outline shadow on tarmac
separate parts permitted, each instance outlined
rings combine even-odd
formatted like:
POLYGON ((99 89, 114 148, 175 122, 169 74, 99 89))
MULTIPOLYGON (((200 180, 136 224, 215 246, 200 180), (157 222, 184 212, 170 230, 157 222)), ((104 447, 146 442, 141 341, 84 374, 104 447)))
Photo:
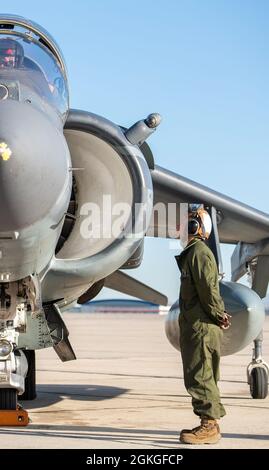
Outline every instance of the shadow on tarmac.
POLYGON ((91 402, 112 399, 129 391, 127 389, 116 387, 110 387, 102 385, 86 385, 82 384, 78 385, 62 384, 37 385, 37 399, 26 401, 18 400, 27 410, 46 407, 59 402, 67 398, 73 400, 86 401, 91 402))
MULTIPOLYGON (((178 431, 138 429, 104 427, 73 425, 46 425, 30 424, 27 428, 23 429, 13 428, 0 429, 0 434, 19 435, 23 432, 25 436, 45 437, 67 439, 73 439, 85 440, 85 447, 87 447, 87 441, 93 440, 118 443, 122 445, 125 443, 129 445, 133 444, 137 445, 143 442, 146 448, 149 443, 152 447, 163 448, 173 448, 177 449, 181 446, 178 441, 179 433, 178 431)), ((234 439, 269 440, 269 435, 222 433, 222 439, 234 439)), ((192 448, 192 446, 187 446, 187 448, 192 448)), ((74 444, 73 448, 77 447, 74 444)))
MULTIPOLYGON (((179 443, 178 440, 179 431, 153 430, 104 427, 95 427, 72 425, 45 425, 31 424, 26 428, 22 429, 14 428, 0 428, 0 437, 2 434, 9 435, 22 435, 22 431, 25 436, 44 437, 66 439, 72 439, 85 440, 85 449, 89 444, 86 442, 92 440, 96 441, 113 442, 123 445, 125 443, 129 445, 133 444, 137 445, 143 442, 146 448, 148 442, 152 447, 163 448, 178 448, 179 443), (168 438, 174 438, 171 440, 168 438)), ((75 444, 72 448, 76 448, 75 444)), ((27 443, 25 447, 27 449, 27 443)))

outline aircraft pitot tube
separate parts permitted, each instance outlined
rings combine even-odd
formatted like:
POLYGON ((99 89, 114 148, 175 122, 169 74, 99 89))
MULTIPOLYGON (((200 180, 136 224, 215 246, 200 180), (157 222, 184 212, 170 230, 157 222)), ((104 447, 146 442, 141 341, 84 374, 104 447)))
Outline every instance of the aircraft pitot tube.
MULTIPOLYGON (((224 331, 221 347, 221 355, 225 356, 233 354, 243 349, 257 337, 263 327, 265 314, 263 303, 259 296, 251 289, 241 284, 230 282, 220 282, 220 291, 225 304, 226 311, 232 315, 232 324, 230 328, 224 331)), ((178 319, 180 314, 178 299, 172 306, 168 314, 165 325, 165 329, 167 337, 172 345, 178 350, 180 350, 179 340, 180 336, 180 331, 178 319)))

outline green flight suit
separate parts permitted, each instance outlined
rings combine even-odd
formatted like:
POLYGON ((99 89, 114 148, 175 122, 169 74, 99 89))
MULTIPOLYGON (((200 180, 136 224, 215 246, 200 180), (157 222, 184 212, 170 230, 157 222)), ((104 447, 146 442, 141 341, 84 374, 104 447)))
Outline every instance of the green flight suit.
POLYGON ((223 406, 220 401, 220 397, 217 383, 219 379, 220 345, 223 332, 219 326, 219 319, 223 318, 225 307, 219 292, 218 271, 213 253, 201 239, 193 238, 182 253, 175 257, 181 273, 181 283, 179 304, 180 308, 179 324, 180 328, 180 343, 184 374, 184 381, 186 389, 191 396, 194 413, 200 416, 206 416, 214 419, 218 419, 226 414, 223 406))

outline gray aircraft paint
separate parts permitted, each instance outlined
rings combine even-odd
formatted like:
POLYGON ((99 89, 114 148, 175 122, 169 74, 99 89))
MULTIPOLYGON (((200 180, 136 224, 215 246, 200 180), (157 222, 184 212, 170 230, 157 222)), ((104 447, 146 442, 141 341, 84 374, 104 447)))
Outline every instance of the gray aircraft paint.
MULTIPOLYGON (((177 218, 171 221, 171 233, 176 232, 176 225, 180 223, 179 216, 179 206, 181 202, 196 203, 201 203, 205 205, 213 206, 216 208, 218 217, 218 226, 220 242, 235 244, 239 241, 243 241, 247 243, 254 243, 269 236, 269 215, 200 184, 159 166, 155 165, 155 169, 151 171, 154 191, 154 205, 160 202, 165 204, 174 203, 178 205, 177 218)), ((154 236, 158 231, 158 227, 155 227, 152 220, 147 235, 154 236)), ((162 225, 166 228, 158 235, 164 237, 168 236, 168 227, 166 221, 161 220, 162 225)))
MULTIPOLYGON (((94 283, 109 276, 126 264, 141 244, 145 235, 155 235, 157 228, 152 221, 136 238, 128 237, 134 227, 134 217, 129 217, 123 230, 126 236, 111 239, 111 243, 103 240, 97 240, 96 245, 80 238, 80 206, 92 196, 98 198, 111 185, 106 186, 108 172, 113 175, 115 185, 126 189, 122 191, 115 189, 115 198, 124 197, 127 202, 145 204, 147 218, 152 214, 153 194, 155 203, 199 202, 216 208, 220 241, 230 243, 255 243, 267 237, 269 232, 269 216, 263 213, 208 188, 155 165, 152 160, 149 167, 141 149, 136 145, 152 132, 146 128, 146 119, 133 126, 129 132, 104 118, 84 111, 71 110, 63 130, 65 115, 59 116, 58 110, 47 104, 32 90, 30 103, 8 100, 0 103, 0 139, 8 145, 12 153, 8 161, 1 160, 0 241, 2 280, 17 280, 35 273, 42 281, 42 301, 56 302, 63 307, 73 302, 94 283), (55 248, 61 231, 71 194, 72 173, 77 181, 77 208, 74 227, 56 257, 55 248), (89 192, 95 178, 101 183, 95 185, 96 193, 89 192), (99 154, 106 178, 98 169, 99 154), (82 165, 83 176, 71 170, 82 165), (120 175, 116 181, 116 173, 120 175)), ((249 288, 231 287, 227 298, 238 297, 243 306, 238 314, 245 337, 239 341, 239 347, 251 340, 260 326, 262 311, 256 295, 249 288)), ((19 17, 1 15, 0 24, 13 24, 40 36, 45 45, 54 55, 60 65, 67 90, 68 86, 65 62, 58 46, 46 31, 34 23, 19 17)), ((41 344, 40 339, 36 338, 34 332, 38 330, 38 321, 32 324, 33 338, 27 345, 27 335, 21 338, 25 347, 34 347, 41 344)), ((166 222, 160 219, 158 225, 164 224, 164 236, 168 236, 166 222)), ((156 292, 148 290, 144 295, 156 297, 156 292)), ((235 350, 234 343, 231 339, 230 352, 235 350)), ((177 216, 172 225, 174 229, 179 221, 177 216)), ((139 292, 143 285, 135 286, 134 280, 133 285, 139 292)), ((44 328, 43 337, 47 336, 44 328)), ((51 343, 44 340, 44 345, 51 343)))
MULTIPOLYGON (((108 120, 96 115, 72 109, 68 117, 65 128, 65 135, 69 144, 73 167, 85 167, 85 173, 89 175, 88 180, 83 178, 83 174, 78 171, 75 175, 77 179, 78 192, 87 194, 85 185, 91 186, 91 177, 96 179, 101 176, 96 173, 98 164, 92 165, 95 161, 91 156, 92 148, 95 148, 95 153, 100 152, 100 159, 104 153, 103 169, 104 175, 99 187, 95 189, 100 195, 108 191, 115 191, 120 181, 120 176, 116 170, 124 166, 127 172, 122 185, 126 187, 125 194, 121 192, 121 202, 125 201, 130 202, 128 191, 132 192, 132 208, 136 204, 141 204, 140 208, 136 215, 138 219, 142 217, 144 212, 149 223, 152 206, 152 184, 148 165, 142 153, 137 146, 131 145, 121 128, 108 120), (105 175, 106 167, 110 176, 115 174, 115 190, 105 186, 105 175)), ((62 306, 73 301, 77 298, 95 282, 114 272, 130 258, 143 239, 148 226, 144 226, 144 232, 138 233, 135 227, 134 211, 132 216, 127 222, 121 237, 105 241, 97 240, 95 251, 94 253, 88 240, 83 240, 80 234, 80 226, 81 218, 77 219, 69 239, 58 254, 52 261, 42 282, 43 290, 43 297, 46 301, 55 299, 64 298, 63 302, 58 305, 62 306), (78 256, 77 248, 78 242, 80 247, 80 256, 78 256), (132 232, 136 237, 128 237, 132 232)), ((94 192, 91 196, 93 200, 100 201, 98 196, 94 192)), ((81 212, 79 207, 77 213, 81 212)))

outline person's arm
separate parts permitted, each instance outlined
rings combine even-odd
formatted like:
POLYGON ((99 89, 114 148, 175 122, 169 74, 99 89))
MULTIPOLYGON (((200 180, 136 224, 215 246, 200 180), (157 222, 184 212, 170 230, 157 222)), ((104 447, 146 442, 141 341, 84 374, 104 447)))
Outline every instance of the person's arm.
POLYGON ((198 253, 193 258, 191 264, 191 271, 200 302, 204 311, 219 327, 225 316, 225 306, 219 291, 218 273, 215 259, 205 252, 198 253))

